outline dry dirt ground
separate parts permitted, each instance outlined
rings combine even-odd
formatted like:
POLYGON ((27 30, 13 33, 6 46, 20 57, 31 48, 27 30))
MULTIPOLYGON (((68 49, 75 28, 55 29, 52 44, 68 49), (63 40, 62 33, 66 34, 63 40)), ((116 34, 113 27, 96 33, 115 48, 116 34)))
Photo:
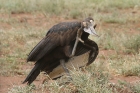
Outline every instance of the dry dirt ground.
MULTIPOLYGON (((16 75, 14 76, 0 76, 0 93, 7 93, 9 89, 13 87, 14 86, 26 86, 26 84, 22 84, 23 80, 25 79, 25 75, 16 75)), ((128 82, 129 83, 134 84, 140 82, 140 78, 136 76, 127 76, 129 77, 121 76, 112 76, 110 79, 110 83, 116 84, 119 80, 128 82)), ((34 83, 34 84, 38 86, 38 85, 42 84, 42 83, 45 78, 45 76, 41 76, 35 80, 34 83)))
MULTIPOLYGON (((21 13, 23 14, 12 14, 11 17, 16 18, 17 18, 18 21, 21 22, 21 23, 26 21, 28 23, 33 26, 40 27, 38 26, 50 28, 53 24, 49 24, 49 23, 45 21, 56 21, 51 23, 55 23, 64 21, 66 20, 64 18, 60 18, 55 16, 50 16, 52 17, 47 19, 49 20, 46 20, 47 18, 40 14, 34 16, 33 14, 27 14, 21 13), (43 21, 40 21, 41 20, 43 21)), ((13 87, 13 85, 27 86, 25 85, 27 84, 22 84, 22 82, 25 78, 25 75, 17 75, 13 76, 0 76, 0 93, 7 93, 8 89, 13 87)), ((139 81, 140 81, 140 78, 136 76, 131 76, 127 77, 121 76, 113 76, 110 80, 110 82, 115 83, 117 83, 119 79, 120 80, 124 80, 131 83, 135 83, 139 81)), ((7 23, 0 23, 1 28, 11 29, 12 28, 11 24, 7 23)), ((101 52, 100 50, 100 54, 102 54, 107 55, 112 53, 113 51, 106 50, 102 50, 101 52)), ((44 78, 43 77, 41 78, 36 80, 35 83, 36 84, 41 84, 44 78)), ((5 18, 8 18, 8 15, 2 14, 0 14, 0 19, 1 17, 5 18)), ((136 25, 135 24, 133 28, 135 28, 137 25, 137 27, 139 26, 140 28, 140 23, 136 25)), ((105 24, 104 26, 109 26, 109 24, 105 24)), ((26 68, 25 66, 24 68, 26 68)))
MULTIPOLYGON (((26 86, 26 84, 22 84, 22 83, 26 76, 24 75, 16 75, 14 76, 0 76, 0 93, 7 93, 9 89, 13 87, 14 86, 26 86)), ((121 76, 112 76, 110 79, 110 83, 113 84, 117 84, 119 80, 128 82, 129 83, 134 84, 140 82, 140 77, 134 76, 127 76, 129 77, 121 76)), ((42 81, 46 78, 45 77, 44 75, 40 76, 34 81, 34 84, 38 86, 44 82, 42 81)), ((111 54, 111 51, 103 50, 105 51, 100 51, 100 54, 107 55, 111 54)), ((21 68, 25 69, 23 68, 33 68, 31 67, 27 67, 27 65, 25 65, 21 68)), ((128 93, 126 92, 125 92, 123 93, 128 93)))

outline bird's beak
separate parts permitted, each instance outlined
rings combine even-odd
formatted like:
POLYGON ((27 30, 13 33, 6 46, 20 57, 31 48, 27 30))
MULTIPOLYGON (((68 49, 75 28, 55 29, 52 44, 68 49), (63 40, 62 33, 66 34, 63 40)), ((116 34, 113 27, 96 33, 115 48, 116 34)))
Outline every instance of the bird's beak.
POLYGON ((90 35, 94 35, 99 37, 99 35, 97 35, 97 34, 94 27, 93 26, 93 25, 89 26, 88 28, 84 28, 84 31, 90 34, 90 35))

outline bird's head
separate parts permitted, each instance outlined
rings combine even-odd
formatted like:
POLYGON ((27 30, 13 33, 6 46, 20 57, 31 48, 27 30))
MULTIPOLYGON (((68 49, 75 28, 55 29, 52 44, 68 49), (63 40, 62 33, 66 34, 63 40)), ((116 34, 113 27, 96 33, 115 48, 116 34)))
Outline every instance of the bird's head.
POLYGON ((85 19, 82 23, 83 30, 87 33, 90 33, 88 34, 93 35, 98 36, 95 30, 96 25, 94 21, 91 17, 89 17, 85 19))

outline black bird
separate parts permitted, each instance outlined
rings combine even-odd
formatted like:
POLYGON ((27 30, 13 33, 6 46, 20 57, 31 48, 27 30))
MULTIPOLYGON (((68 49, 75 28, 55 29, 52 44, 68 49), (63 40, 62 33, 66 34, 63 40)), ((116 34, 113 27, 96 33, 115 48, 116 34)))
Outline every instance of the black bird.
POLYGON ((95 29, 96 26, 93 19, 89 17, 90 18, 87 18, 83 21, 67 22, 63 22, 55 25, 48 31, 46 35, 32 50, 29 54, 26 62, 31 61, 35 62, 35 66, 34 67, 26 78, 23 83, 27 82, 27 84, 31 84, 36 78, 40 73, 42 71, 44 71, 53 79, 59 78, 61 73, 56 73, 57 75, 51 77, 51 73, 58 67, 61 65, 66 73, 69 73, 65 63, 68 63, 70 58, 73 56, 76 58, 77 57, 88 52, 89 52, 88 57, 88 61, 86 64, 78 66, 80 67, 82 66, 91 64, 96 58, 98 54, 99 48, 98 50, 98 45, 93 41, 89 39, 88 38, 89 35, 97 35, 94 29, 95 29), (76 40, 80 41, 77 45, 74 43, 78 41, 76 40), (78 31, 83 33, 78 34, 78 31), (75 45, 75 50, 74 48, 75 45), (78 37, 79 36, 81 37, 78 37))

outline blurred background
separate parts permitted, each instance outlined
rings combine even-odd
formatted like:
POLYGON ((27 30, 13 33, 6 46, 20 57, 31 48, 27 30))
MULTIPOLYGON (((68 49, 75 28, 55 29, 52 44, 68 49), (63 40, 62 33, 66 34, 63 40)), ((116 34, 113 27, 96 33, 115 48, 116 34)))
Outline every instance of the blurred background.
POLYGON ((40 91, 39 93, 140 93, 140 0, 0 0, 0 93, 37 93, 40 91), (25 78, 33 66, 33 63, 27 63, 26 60, 27 56, 31 50, 45 35, 48 30, 54 25, 60 22, 78 20, 82 20, 89 16, 93 17, 97 25, 96 31, 100 36, 99 38, 90 36, 91 39, 95 41, 98 45, 100 49, 99 54, 95 62, 88 67, 84 69, 84 72, 80 70, 74 71, 72 75, 74 79, 71 85, 66 85, 60 86, 58 81, 52 81, 48 83, 42 84, 41 83, 45 77, 43 74, 30 86, 26 86, 21 83, 25 78))

